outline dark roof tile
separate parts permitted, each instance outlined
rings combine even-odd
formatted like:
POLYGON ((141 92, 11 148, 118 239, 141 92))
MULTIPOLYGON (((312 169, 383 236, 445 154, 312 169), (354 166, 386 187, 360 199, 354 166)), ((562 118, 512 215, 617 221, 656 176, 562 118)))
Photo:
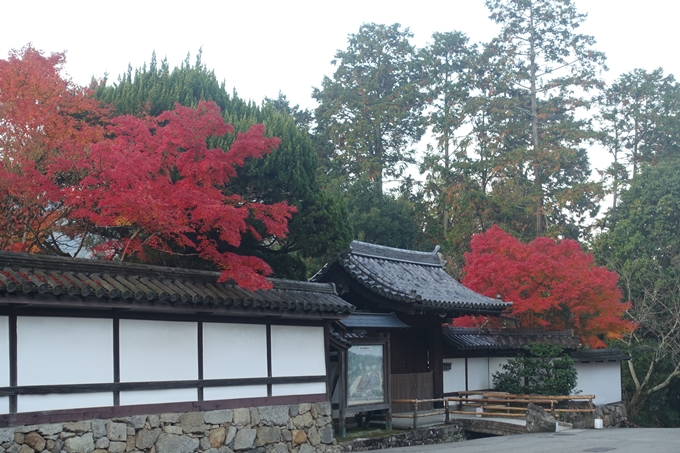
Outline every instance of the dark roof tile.
MULTIPOLYGON (((460 312, 497 314, 506 309, 510 304, 477 293, 467 288, 447 274, 436 252, 420 252, 375 245, 353 240, 348 251, 342 254, 335 265, 339 265, 355 280, 373 292, 390 300, 419 305, 426 309, 453 310, 460 312)), ((312 281, 324 281, 324 276, 329 273, 332 266, 326 266, 313 277, 312 281)))
MULTIPOLYGON (((268 290, 247 290, 228 283, 217 283, 220 273, 214 272, 144 265, 4 252, 0 252, 0 292, 10 296, 24 294, 54 302, 66 296, 78 297, 94 305, 111 300, 121 300, 137 304, 153 304, 159 301, 171 304, 203 305, 227 310, 231 307, 246 307, 291 316, 311 313, 330 318, 345 317, 355 309, 352 305, 338 297, 333 284, 270 279, 273 288, 268 290)), ((4 300, 11 303, 11 297, 4 300)))
POLYGON ((493 329, 459 328, 444 327, 442 331, 444 342, 455 349, 462 351, 489 350, 517 350, 533 343, 544 343, 555 344, 567 349, 575 349, 581 347, 580 341, 573 331, 567 330, 552 331, 539 329, 493 329))

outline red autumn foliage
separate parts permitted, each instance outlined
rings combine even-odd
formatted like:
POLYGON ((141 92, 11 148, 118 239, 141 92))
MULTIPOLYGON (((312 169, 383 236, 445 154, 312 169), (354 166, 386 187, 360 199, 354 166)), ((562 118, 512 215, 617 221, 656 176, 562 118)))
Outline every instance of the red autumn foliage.
POLYGON ((9 60, 0 60, 0 249, 36 253, 63 253, 58 240, 70 239, 71 252, 87 238, 94 239, 90 251, 101 258, 123 260, 131 255, 143 261, 148 250, 188 252, 214 263, 223 271, 221 280, 231 279, 248 289, 270 287, 265 277, 272 271, 262 259, 226 252, 225 245, 236 248, 246 233, 262 241, 260 230, 270 236, 285 237, 288 221, 297 209, 284 202, 268 205, 228 192, 228 185, 246 159, 259 158, 277 148, 280 139, 265 137, 263 125, 255 125, 248 132, 238 135, 229 151, 207 148, 207 138, 234 132, 233 127, 225 123, 216 104, 201 102, 195 109, 179 106, 154 118, 124 116, 106 119, 108 111, 88 96, 88 92, 61 77, 64 54, 53 54, 47 58, 30 46, 10 54, 9 60))
MULTIPOLYGON (((501 296, 503 300, 513 302, 508 315, 520 319, 520 327, 528 328, 574 329, 583 343, 595 348, 605 347, 604 338, 616 338, 635 329, 634 323, 621 318, 631 303, 621 303, 622 294, 617 285, 618 277, 616 273, 594 265, 593 255, 583 251, 578 242, 571 240, 556 241, 546 237, 540 237, 527 245, 501 230, 497 225, 484 233, 473 236, 471 243, 471 252, 465 255, 464 277, 462 283, 471 289, 490 297, 501 296)), ((456 319, 456 325, 473 326, 492 321, 479 318, 466 317, 456 319)))
POLYGON ((0 249, 27 252, 43 252, 50 249, 49 240, 54 231, 63 223, 70 210, 63 202, 63 191, 78 177, 68 169, 82 157, 87 145, 103 138, 104 128, 98 121, 105 113, 98 102, 88 96, 88 92, 62 77, 61 72, 65 60, 63 52, 46 56, 29 45, 19 51, 12 51, 7 60, 0 60, 0 249))
POLYGON ((207 149, 206 138, 233 132, 233 128, 225 123, 216 104, 212 102, 202 102, 194 109, 177 105, 174 110, 165 112, 157 117, 142 118, 127 116, 114 118, 108 131, 112 137, 92 145, 89 158, 83 161, 81 167, 87 174, 67 198, 68 204, 79 207, 70 217, 120 232, 120 239, 111 239, 98 246, 95 250, 106 257, 122 259, 132 254, 144 259, 144 250, 154 249, 172 253, 172 245, 196 251, 200 257, 215 263, 224 270, 223 279, 231 278, 244 287, 253 288, 269 286, 263 276, 271 273, 269 266, 258 258, 219 251, 218 240, 237 248, 244 233, 262 240, 252 221, 261 223, 269 235, 282 237, 287 233, 287 222, 296 209, 284 202, 270 205, 249 201, 236 194, 225 195, 224 187, 236 174, 236 169, 248 158, 259 158, 277 148, 280 139, 265 137, 263 125, 254 125, 248 132, 238 135, 228 153, 219 148, 207 149))

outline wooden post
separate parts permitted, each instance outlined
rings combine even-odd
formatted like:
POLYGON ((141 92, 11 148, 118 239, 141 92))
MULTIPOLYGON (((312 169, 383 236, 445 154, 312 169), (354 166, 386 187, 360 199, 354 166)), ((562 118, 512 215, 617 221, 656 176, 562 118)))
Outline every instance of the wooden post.
POLYGON ((346 390, 347 356, 347 350, 341 349, 339 351, 338 366, 339 370, 338 395, 338 437, 346 437, 346 416, 347 394, 346 390))
POLYGON ((449 403, 447 398, 444 398, 445 414, 445 423, 448 424, 450 423, 450 412, 449 403))
POLYGON ((418 411, 418 401, 419 400, 415 399, 413 404, 414 404, 413 424, 413 428, 414 430, 417 429, 418 411))

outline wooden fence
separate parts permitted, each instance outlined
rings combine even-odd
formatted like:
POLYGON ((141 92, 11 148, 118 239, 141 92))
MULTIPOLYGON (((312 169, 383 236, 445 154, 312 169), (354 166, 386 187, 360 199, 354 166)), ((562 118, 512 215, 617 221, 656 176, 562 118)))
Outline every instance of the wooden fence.
POLYGON ((445 415, 445 422, 449 424, 451 414, 472 415, 483 417, 492 417, 525 418, 528 404, 532 403, 540 406, 557 418, 563 413, 594 412, 595 408, 592 401, 596 395, 578 395, 556 396, 530 395, 516 395, 498 392, 465 392, 458 392, 459 396, 434 399, 393 399, 392 403, 401 405, 398 407, 411 407, 412 413, 392 413, 392 418, 412 418, 414 430, 417 426, 418 418, 437 415, 445 415), (560 403, 567 401, 588 401, 589 408, 576 409, 559 407, 560 403), (443 403, 445 409, 437 410, 432 410, 432 405, 437 402, 443 403))

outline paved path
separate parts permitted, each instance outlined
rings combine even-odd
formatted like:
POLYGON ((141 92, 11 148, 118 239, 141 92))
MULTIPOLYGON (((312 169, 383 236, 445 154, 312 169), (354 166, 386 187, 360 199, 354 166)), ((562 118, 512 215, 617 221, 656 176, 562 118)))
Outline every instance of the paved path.
POLYGON ((570 453, 593 452, 632 453, 680 453, 680 429, 623 428, 619 429, 596 430, 592 429, 584 430, 571 430, 559 433, 529 434, 486 438, 454 443, 424 446, 407 447, 383 450, 391 453, 401 452, 418 453, 422 452, 437 453, 487 453, 491 452, 504 453, 570 453))

